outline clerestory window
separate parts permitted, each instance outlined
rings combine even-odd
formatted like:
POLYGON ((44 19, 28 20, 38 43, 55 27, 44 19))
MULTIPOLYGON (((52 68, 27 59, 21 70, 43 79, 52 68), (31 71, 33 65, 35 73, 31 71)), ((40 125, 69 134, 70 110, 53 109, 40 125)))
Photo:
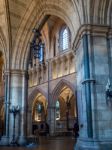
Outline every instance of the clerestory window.
POLYGON ((59 39, 59 46, 61 51, 64 51, 69 49, 70 47, 70 32, 68 27, 66 26, 65 28, 65 26, 61 28, 59 39))

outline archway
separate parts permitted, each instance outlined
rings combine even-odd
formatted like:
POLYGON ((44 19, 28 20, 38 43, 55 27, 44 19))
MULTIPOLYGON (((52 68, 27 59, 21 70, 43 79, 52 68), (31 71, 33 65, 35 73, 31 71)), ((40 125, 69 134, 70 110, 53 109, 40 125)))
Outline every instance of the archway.
MULTIPOLYGON (((60 105, 59 110, 60 112, 59 115, 60 113, 59 117, 56 116, 56 130, 54 131, 58 132, 56 133, 63 132, 64 134, 70 131, 73 131, 74 121, 75 120, 77 120, 77 115, 76 104, 75 97, 72 91, 68 86, 64 86, 60 92, 60 94, 58 98, 59 103, 60 105)), ((57 105, 56 107, 56 113, 57 115, 58 108, 57 110, 57 105)))
MULTIPOLYGON (((54 84, 54 89, 55 87, 56 86, 56 91, 59 87, 61 93, 62 88, 64 88, 64 86, 66 86, 70 87, 74 94, 74 86, 72 86, 67 80, 66 82, 63 78, 59 84, 62 84, 58 87, 56 85, 55 81, 55 79, 65 76, 66 76, 75 72, 73 68, 74 67, 72 49, 72 40, 73 40, 71 35, 72 33, 69 27, 66 23, 65 21, 54 15, 49 15, 41 26, 34 30, 34 37, 31 44, 29 45, 31 46, 30 51, 31 52, 33 51, 34 53, 30 53, 30 56, 32 56, 29 60, 28 70, 29 74, 29 92, 31 88, 32 89, 35 89, 33 88, 38 87, 41 89, 45 89, 46 93, 48 93, 47 96, 47 98, 49 102, 49 107, 52 107, 52 100, 51 95, 52 91, 54 92, 55 90, 53 91, 53 87, 50 88, 49 84, 50 85, 53 80, 54 84), (41 46, 44 42, 44 48, 40 48, 40 50, 42 50, 44 54, 43 61, 41 61, 41 55, 42 54, 38 55, 39 51, 36 53, 36 48, 41 47, 40 44, 41 46), (62 58, 57 59, 57 63, 55 69, 52 63, 56 61, 54 58, 53 48, 54 48, 56 56, 61 57, 61 53, 62 55, 63 53, 62 58), (67 48, 66 49, 64 48, 63 50, 63 44, 62 46, 63 41, 63 37, 64 38, 67 38, 68 44, 67 48), (67 35, 64 37, 64 35, 63 34, 59 34, 63 31, 63 27, 67 29, 67 35), (65 57, 65 52, 68 52, 66 56, 65 57), (58 61, 58 60, 61 62, 61 66, 58 61), (60 41, 59 46, 58 45, 58 41, 60 41), (53 46, 55 42, 55 47, 53 46), (37 54, 36 56, 34 55, 35 53, 37 54), (52 40, 55 39, 55 41, 52 40), (33 47, 32 45, 33 42, 33 47), (71 60, 72 57, 72 62, 71 60), (51 59, 52 57, 52 61, 51 59)), ((58 99, 59 98, 60 94, 59 92, 57 95, 56 92, 53 96, 56 94, 57 98, 58 99)), ((31 95, 35 98, 35 92, 36 92, 37 95, 36 89, 35 91, 34 94, 31 95)), ((64 100, 65 102, 66 104, 66 100, 64 100)), ((52 120, 51 118, 48 120, 52 120)))
MULTIPOLYGON (((46 7, 43 7, 44 5, 42 1, 42 5, 43 9, 41 11, 39 8, 37 10, 38 12, 38 16, 33 15, 35 13, 35 9, 33 9, 35 6, 34 2, 29 9, 30 10, 29 13, 25 14, 24 16, 26 17, 24 21, 21 23, 20 28, 19 30, 18 28, 17 38, 16 42, 14 45, 14 50, 11 63, 11 68, 18 69, 27 70, 28 68, 28 64, 29 48, 30 50, 29 45, 31 45, 27 42, 31 42, 33 34, 32 35, 32 29, 35 27, 37 29, 42 27, 44 18, 48 15, 55 17, 54 16, 61 18, 60 20, 63 20, 64 24, 66 24, 70 29, 72 34, 71 47, 72 49, 72 44, 74 39, 74 35, 75 35, 78 29, 79 22, 79 18, 77 17, 77 13, 75 14, 74 12, 74 17, 76 18, 77 30, 76 27, 74 29, 74 25, 72 21, 73 16, 69 17, 70 12, 66 10, 69 10, 67 9, 63 9, 61 5, 57 4, 57 2, 53 4, 50 4, 50 5, 46 3, 46 7), (26 26, 31 30, 29 31, 26 30, 26 26), (30 19, 32 19, 32 23, 31 24, 30 19), (36 23, 38 22, 39 24, 36 23), (23 35, 24 32, 24 37, 23 35), (17 58, 18 56, 18 60, 17 58), (53 6, 55 7, 52 7, 53 6), (58 10, 60 11, 57 11, 58 10)), ((43 82, 42 81, 42 77, 45 75, 43 70, 43 74, 39 77, 39 83, 43 82)), ((67 7, 71 7, 72 10, 74 10, 74 6, 73 8, 71 4, 70 5, 66 5, 65 1, 64 3, 66 6, 67 7)), ((41 71, 36 72, 38 73, 42 73, 42 69, 44 68, 41 64, 41 71)), ((23 105, 22 101, 27 97, 24 98, 24 88, 23 90, 23 97, 21 102, 23 105)), ((51 44, 48 40, 48 43, 50 43, 49 47, 45 49, 48 49, 48 51, 50 51, 49 48, 50 48, 51 44)), ((52 23, 50 23, 49 27, 53 28, 52 23)), ((67 67, 65 67, 66 72, 68 72, 67 67)), ((33 77, 32 78, 32 79, 36 79, 37 76, 33 77)), ((56 25, 56 20, 54 20, 54 21, 56 25)), ((37 84, 33 85, 36 86, 37 84)), ((76 9, 75 11, 77 12, 76 9)), ((51 31, 50 29, 49 32, 51 31)), ((51 38, 50 35, 49 37, 51 38)), ((37 13, 35 14, 37 15, 37 13)), ((66 62, 68 62, 67 60, 66 62)), ((61 72, 60 74, 62 74, 61 72)), ((36 81, 38 81, 37 79, 36 81)), ((58 42, 58 39, 57 40, 58 42)), ((47 55, 47 52, 46 53, 47 55)))
POLYGON ((19 29, 18 30, 16 43, 14 45, 14 50, 12 64, 12 68, 16 67, 16 69, 18 68, 22 68, 26 69, 27 67, 29 52, 29 41, 32 41, 33 33, 32 35, 32 29, 36 28, 40 28, 42 26, 43 22, 43 21, 47 15, 56 16, 60 18, 69 26, 70 30, 72 30, 72 36, 74 41, 74 36, 78 30, 79 27, 81 23, 81 19, 78 12, 76 5, 72 1, 66 2, 58 1, 60 2, 55 1, 55 3, 49 2, 50 1, 46 2, 43 1, 39 2, 39 6, 35 1, 32 1, 30 5, 29 10, 24 16, 19 29), (71 14, 69 10, 70 10, 74 13, 71 15, 69 14, 71 14), (75 18, 75 25, 73 19, 73 18, 75 18), (16 59, 17 57, 18 55, 18 60, 16 59), (19 52, 18 54, 18 50, 19 48, 19 52), (30 29, 31 29, 31 30, 27 30, 30 29), (24 37, 23 35, 24 32, 24 37), (63 7, 64 5, 64 9, 63 7), (27 25, 27 29, 26 27, 27 25), (17 63, 17 67, 16 65, 17 63))
POLYGON ((58 135, 62 134, 60 135, 73 135, 74 122, 77 121, 78 121, 77 103, 76 99, 76 95, 73 89, 72 90, 72 86, 68 81, 64 80, 61 80, 63 81, 60 81, 54 90, 52 94, 52 104, 50 105, 54 106, 54 134, 58 135))
POLYGON ((45 96, 41 93, 37 93, 37 95, 33 101, 32 110, 32 134, 33 134, 37 133, 35 132, 38 131, 38 134, 43 135, 41 134, 46 134, 46 126, 47 112, 47 106, 48 104, 45 96))

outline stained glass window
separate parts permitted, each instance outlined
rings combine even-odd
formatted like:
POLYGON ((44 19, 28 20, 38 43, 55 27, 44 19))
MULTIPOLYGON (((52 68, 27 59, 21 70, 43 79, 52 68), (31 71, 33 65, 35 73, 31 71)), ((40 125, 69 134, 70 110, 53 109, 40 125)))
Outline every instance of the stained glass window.
POLYGON ((69 27, 63 27, 61 30, 59 40, 60 43, 59 44, 60 50, 65 51, 63 50, 68 50, 70 46, 70 32, 68 28, 69 27))
POLYGON ((60 118, 60 104, 58 100, 56 102, 56 120, 59 120, 60 118))

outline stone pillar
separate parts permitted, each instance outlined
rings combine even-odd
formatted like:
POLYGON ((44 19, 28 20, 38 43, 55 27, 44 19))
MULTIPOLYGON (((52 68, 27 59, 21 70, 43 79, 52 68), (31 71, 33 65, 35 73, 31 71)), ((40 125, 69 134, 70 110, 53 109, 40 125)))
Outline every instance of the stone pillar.
MULTIPOLYGON (((5 97, 6 97, 5 104, 5 111, 6 117, 5 126, 6 130, 5 135, 7 137, 8 141, 9 142, 3 145, 10 144, 11 140, 12 142, 13 126, 13 114, 8 110, 13 106, 19 106, 20 110, 20 112, 16 115, 15 122, 15 137, 18 143, 21 145, 25 144, 26 128, 27 128, 26 123, 26 116, 27 98, 28 83, 27 73, 26 71, 16 70, 11 70, 10 73, 6 74, 6 81, 5 79, 6 84, 6 88, 5 97)), ((3 143, 2 140, 1 142, 3 143)))
POLYGON ((21 74, 22 78, 21 76, 22 80, 22 98, 21 102, 20 106, 21 104, 20 119, 20 123, 21 121, 20 128, 21 126, 20 131, 19 140, 19 144, 22 145, 26 144, 26 139, 27 125, 27 112, 28 104, 27 100, 28 96, 27 98, 28 94, 28 73, 26 72, 22 72, 21 74))
POLYGON ((108 52, 108 56, 109 70, 109 77, 112 84, 112 68, 111 70, 112 62, 112 32, 111 29, 108 35, 107 42, 108 52))
POLYGON ((52 72, 53 70, 52 65, 52 61, 50 60, 49 60, 48 65, 47 69, 48 67, 49 76, 49 80, 53 79, 52 78, 52 72))
POLYGON ((106 86, 109 76, 111 79, 112 75, 111 66, 111 36, 108 37, 109 28, 108 27, 100 26, 92 26, 86 25, 85 27, 81 29, 82 35, 78 38, 80 39, 78 44, 76 45, 78 46, 76 52, 76 61, 77 83, 77 96, 79 124, 80 131, 76 146, 75 145, 75 150, 95 150, 106 149, 108 146, 108 150, 112 150, 112 139, 111 141, 112 136, 111 131, 112 133, 112 118, 111 111, 109 107, 106 103, 106 86))
POLYGON ((51 120, 50 122, 51 118, 51 111, 50 108, 52 99, 51 101, 50 85, 50 79, 52 78, 51 67, 51 61, 48 60, 47 63, 47 78, 48 88, 47 86, 48 90, 47 92, 48 94, 47 98, 48 102, 47 113, 47 122, 50 128, 51 120))
POLYGON ((55 135, 55 131, 56 119, 56 115, 55 117, 56 113, 55 110, 56 112, 55 106, 51 106, 49 107, 50 111, 50 135, 53 136, 55 135))
POLYGON ((86 106, 87 122, 87 133, 89 138, 92 138, 93 137, 93 133, 92 120, 92 115, 91 100, 91 82, 92 80, 90 78, 90 59, 89 61, 90 57, 88 45, 88 36, 86 33, 83 37, 83 49, 84 57, 83 55, 84 59, 84 79, 82 83, 83 83, 85 91, 86 106))
POLYGON ((4 132, 4 136, 3 134, 2 138, 0 142, 0 145, 8 145, 9 143, 9 113, 10 99, 10 71, 5 71, 4 76, 5 74, 5 99, 4 106, 4 110, 5 116, 4 114, 5 118, 4 117, 5 121, 4 119, 4 127, 5 125, 4 129, 5 127, 4 132))
POLYGON ((78 60, 77 60, 80 65, 78 65, 77 72, 78 72, 77 77, 78 82, 77 97, 78 107, 80 107, 78 111, 79 117, 82 117, 80 118, 79 119, 79 126, 80 130, 79 135, 80 135, 77 142, 75 149, 75 150, 79 150, 79 149, 83 150, 88 150, 92 148, 93 147, 94 149, 98 149, 99 147, 98 143, 94 140, 93 135, 94 130, 93 129, 93 123, 94 125, 93 118, 93 114, 92 101, 94 98, 92 99, 92 91, 95 81, 92 76, 91 67, 91 55, 90 42, 91 44, 90 37, 91 35, 85 32, 83 36, 82 35, 81 47, 79 48, 79 52, 80 51, 76 57, 79 57, 78 60), (82 109, 80 113, 81 106, 83 110, 82 109), (82 83, 82 85, 78 85, 82 83), (78 95, 81 94, 80 96, 78 95), (82 100, 82 105, 81 103, 82 100), (81 113, 82 111, 82 115, 81 113))
POLYGON ((32 134, 32 109, 31 105, 28 106, 27 117, 27 125, 28 123, 27 130, 27 136, 31 136, 32 134))

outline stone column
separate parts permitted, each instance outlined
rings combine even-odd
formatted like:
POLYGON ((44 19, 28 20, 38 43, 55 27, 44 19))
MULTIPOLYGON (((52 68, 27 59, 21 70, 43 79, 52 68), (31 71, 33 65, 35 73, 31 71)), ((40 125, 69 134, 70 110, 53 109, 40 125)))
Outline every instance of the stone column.
POLYGON ((32 108, 30 104, 28 107, 28 109, 27 114, 28 112, 27 119, 27 125, 28 123, 27 130, 27 137, 32 135, 32 108))
POLYGON ((111 70, 112 64, 112 31, 110 30, 107 40, 108 53, 108 57, 109 69, 109 77, 112 84, 112 68, 111 70))
POLYGON ((8 145, 9 143, 9 113, 10 99, 10 71, 5 71, 5 96, 4 107, 4 111, 5 115, 3 116, 5 116, 4 121, 4 126, 5 130, 4 128, 4 134, 0 142, 0 145, 8 145))
MULTIPOLYGON (((75 150, 84 149, 84 147, 89 150, 90 148, 94 147, 94 149, 98 149, 99 147, 97 143, 97 142, 94 141, 93 134, 94 130, 93 129, 93 114, 92 101, 94 98, 92 99, 92 91, 95 81, 92 77, 91 66, 91 52, 90 47, 92 47, 88 45, 90 45, 90 37, 91 35, 85 32, 82 38, 81 44, 82 52, 80 51, 79 61, 81 61, 80 64, 77 69, 80 69, 77 71, 82 71, 78 74, 78 78, 77 78, 80 82, 77 84, 81 83, 83 84, 78 87, 79 88, 77 93, 79 94, 79 92, 82 94, 80 98, 82 102, 83 104, 78 104, 78 106, 80 105, 80 108, 81 106, 83 110, 81 110, 82 112, 81 116, 83 121, 83 125, 80 120, 79 118, 79 122, 80 131, 79 135, 80 135, 77 143, 75 148, 77 149, 75 150), (80 58, 81 56, 81 60, 80 58)), ((80 117, 80 110, 78 110, 80 117)), ((79 98, 79 97, 77 94, 78 98, 79 98)))
POLYGON ((48 86, 47 84, 48 88, 47 86, 48 89, 47 94, 48 92, 47 101, 48 99, 47 113, 47 122, 49 126, 50 127, 51 120, 50 122, 51 118, 51 112, 50 108, 51 104, 51 99, 50 86, 50 79, 52 78, 51 69, 51 62, 49 59, 47 62, 47 80, 48 86))
POLYGON ((20 118, 21 122, 20 127, 22 128, 20 128, 19 143, 20 145, 24 145, 26 143, 26 139, 27 125, 27 115, 28 101, 27 103, 28 96, 27 98, 28 94, 28 72, 24 71, 26 72, 22 72, 21 76, 22 74, 22 96, 21 107, 20 118))
POLYGON ((52 65, 52 61, 50 59, 48 62, 48 68, 47 66, 48 70, 48 75, 49 73, 48 77, 49 75, 49 80, 53 79, 52 78, 52 72, 53 70, 52 65))
MULTIPOLYGON (((20 113, 17 114, 15 122, 15 128, 16 126, 15 133, 15 137, 17 140, 17 141, 20 145, 24 145, 26 142, 25 138, 26 136, 26 131, 27 127, 26 120, 26 114, 27 102, 27 98, 28 82, 27 73, 26 71, 18 70, 11 70, 11 74, 10 91, 10 109, 13 106, 19 106, 20 108, 20 113)), ((11 112, 9 115, 10 122, 9 120, 9 130, 10 130, 9 134, 10 138, 9 143, 12 139, 13 129, 13 116, 11 112)))
POLYGON ((80 131, 76 146, 75 145, 75 150, 95 150, 106 149, 108 146, 108 150, 112 150, 112 140, 111 142, 112 136, 112 119, 111 110, 107 104, 106 101, 106 87, 108 79, 108 78, 112 78, 111 64, 112 64, 112 52, 111 45, 112 41, 111 38, 112 32, 111 32, 110 36, 108 32, 110 28, 102 26, 96 26, 89 28, 85 30, 86 26, 81 28, 84 30, 80 38, 81 38, 80 43, 78 46, 76 53, 77 85, 77 96, 79 124, 80 131))
POLYGON ((56 120, 56 116, 55 118, 56 113, 55 110, 56 112, 55 106, 51 106, 49 107, 50 111, 50 135, 53 136, 55 135, 55 130, 56 120))
POLYGON ((91 86, 90 71, 90 62, 89 58, 90 59, 89 55, 88 40, 88 36, 86 33, 83 37, 83 43, 84 59, 84 78, 85 78, 83 82, 82 82, 84 86, 85 90, 86 107, 87 121, 87 133, 89 138, 92 138, 93 137, 93 133, 92 120, 92 115, 91 100, 91 86))

